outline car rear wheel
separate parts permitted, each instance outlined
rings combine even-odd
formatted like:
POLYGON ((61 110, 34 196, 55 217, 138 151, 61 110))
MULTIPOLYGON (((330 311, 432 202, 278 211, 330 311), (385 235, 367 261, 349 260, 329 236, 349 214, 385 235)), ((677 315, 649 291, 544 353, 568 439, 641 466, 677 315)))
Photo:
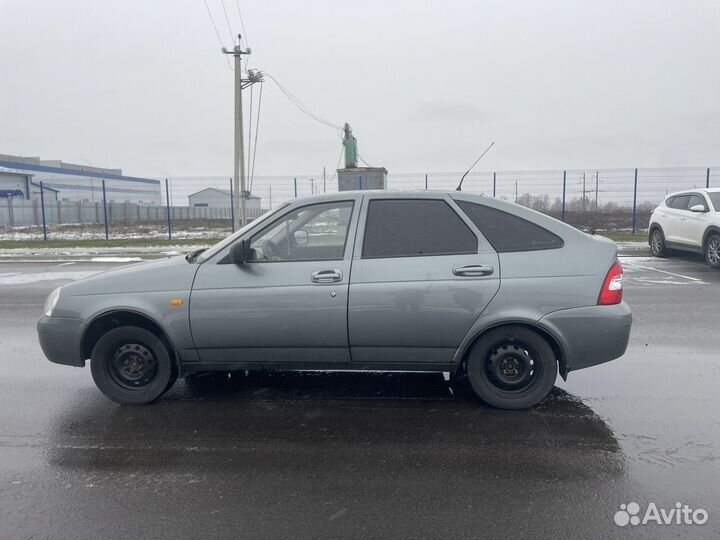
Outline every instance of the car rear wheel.
POLYGON ((650 237, 650 246, 653 256, 663 258, 668 256, 667 247, 666 249, 664 235, 660 229, 656 228, 651 231, 650 237))
POLYGON ((474 391, 483 401, 495 407, 506 409, 524 409, 535 405, 547 396, 552 388, 557 376, 557 362, 553 351, 547 341, 534 331, 518 326, 507 326, 488 331, 477 341, 470 352, 466 367, 468 378, 474 391))
POLYGON ((706 260, 710 267, 717 269, 720 269, 720 234, 714 233, 709 236, 706 242, 704 251, 706 260))
POLYGON ((142 328, 131 326, 122 326, 109 331, 98 340, 91 353, 91 371, 95 384, 108 398, 120 404, 133 405, 147 404, 159 398, 173 385, 177 377, 176 370, 167 346, 154 334, 142 328))

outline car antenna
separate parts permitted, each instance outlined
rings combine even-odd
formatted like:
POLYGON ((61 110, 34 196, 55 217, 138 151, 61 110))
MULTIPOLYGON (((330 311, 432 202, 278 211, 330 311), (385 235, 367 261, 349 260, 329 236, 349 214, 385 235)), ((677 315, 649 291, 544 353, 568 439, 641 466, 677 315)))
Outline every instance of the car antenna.
POLYGON ((464 179, 467 175, 475 166, 490 149, 494 144, 494 140, 485 150, 480 156, 464 174, 461 179, 456 191, 461 191, 462 189, 462 182, 463 184, 464 179))

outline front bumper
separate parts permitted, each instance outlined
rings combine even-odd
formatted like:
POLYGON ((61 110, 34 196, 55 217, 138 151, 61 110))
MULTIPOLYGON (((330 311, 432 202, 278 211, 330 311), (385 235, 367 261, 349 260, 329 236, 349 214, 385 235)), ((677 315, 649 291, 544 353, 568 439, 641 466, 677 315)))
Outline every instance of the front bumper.
POLYGON ((623 355, 627 348, 631 331, 632 313, 627 303, 607 306, 602 305, 562 310, 548 314, 540 320, 539 324, 558 338, 563 348, 567 372, 585 368, 615 359, 623 355))
POLYGON ((75 318, 63 318, 43 316, 37 323, 37 329, 39 342, 44 354, 51 362, 59 364, 82 367, 86 364, 82 356, 80 348, 84 325, 84 320, 75 318))

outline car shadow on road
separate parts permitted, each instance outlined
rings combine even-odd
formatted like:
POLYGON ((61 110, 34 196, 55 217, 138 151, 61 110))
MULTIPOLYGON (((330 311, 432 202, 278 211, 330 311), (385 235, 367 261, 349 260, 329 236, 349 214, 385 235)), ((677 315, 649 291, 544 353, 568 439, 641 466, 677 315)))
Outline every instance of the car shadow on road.
POLYGON ((53 444, 46 452, 51 466, 120 470, 141 466, 152 469, 243 469, 251 465, 257 469, 309 465, 307 460, 320 459, 326 467, 341 466, 365 455, 370 462, 389 456, 412 456, 415 461, 447 462, 448 466, 491 471, 495 474, 536 476, 557 479, 623 475, 624 454, 610 427, 578 398, 556 387, 540 405, 526 411, 495 410, 481 403, 463 383, 450 385, 437 373, 351 373, 276 372, 245 375, 214 375, 181 382, 157 404, 137 407, 117 406, 98 394, 80 396, 59 413, 53 429, 53 444))

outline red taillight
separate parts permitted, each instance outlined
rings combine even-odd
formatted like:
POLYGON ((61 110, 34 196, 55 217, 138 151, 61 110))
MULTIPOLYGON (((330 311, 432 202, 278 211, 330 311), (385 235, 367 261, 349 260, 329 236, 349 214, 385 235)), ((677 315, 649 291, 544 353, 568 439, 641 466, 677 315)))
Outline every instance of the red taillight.
POLYGON ((614 265, 610 268, 604 281, 598 302, 599 305, 612 305, 621 303, 623 298, 623 269, 620 262, 616 261, 614 265))

